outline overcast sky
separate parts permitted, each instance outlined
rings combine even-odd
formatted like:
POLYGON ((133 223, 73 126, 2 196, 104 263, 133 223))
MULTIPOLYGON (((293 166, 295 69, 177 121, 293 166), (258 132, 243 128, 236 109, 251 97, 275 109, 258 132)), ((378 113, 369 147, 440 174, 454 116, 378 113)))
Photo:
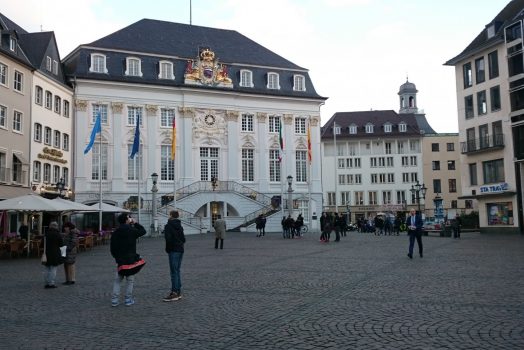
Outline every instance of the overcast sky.
MULTIPOLYGON (((444 62, 460 53, 489 22, 501 11, 510 0, 259 0, 192 0, 192 23, 196 25, 235 30, 300 66, 308 69, 317 92, 328 99, 321 109, 322 125, 336 112, 351 111, 399 109, 398 89, 408 76, 410 82, 415 83, 419 91, 417 100, 419 109, 423 109, 429 122, 437 132, 458 132, 454 67, 442 66, 444 62)), ((54 31, 62 58, 79 45, 91 42, 144 18, 148 18, 190 24, 190 0, 164 0, 146 1, 124 0, 0 0, 0 12, 30 32, 39 31, 54 31)))

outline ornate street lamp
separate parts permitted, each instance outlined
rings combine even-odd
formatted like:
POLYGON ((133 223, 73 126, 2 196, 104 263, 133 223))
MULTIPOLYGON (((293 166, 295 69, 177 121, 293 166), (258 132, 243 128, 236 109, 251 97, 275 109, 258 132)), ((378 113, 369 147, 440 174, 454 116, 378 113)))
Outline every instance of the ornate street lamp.
POLYGON ((411 192, 415 197, 416 202, 418 206, 418 211, 420 215, 421 210, 420 199, 425 199, 425 197, 427 189, 424 184, 420 184, 418 180, 417 180, 415 185, 412 185, 410 190, 411 192))
POLYGON ((57 191, 59 194, 59 196, 63 198, 64 197, 63 192, 65 192, 65 182, 63 178, 60 178, 58 182, 55 185, 55 187, 57 191))
POLYGON ((292 194, 293 190, 292 187, 293 177, 290 175, 287 176, 288 190, 288 205, 289 215, 292 216, 292 194))

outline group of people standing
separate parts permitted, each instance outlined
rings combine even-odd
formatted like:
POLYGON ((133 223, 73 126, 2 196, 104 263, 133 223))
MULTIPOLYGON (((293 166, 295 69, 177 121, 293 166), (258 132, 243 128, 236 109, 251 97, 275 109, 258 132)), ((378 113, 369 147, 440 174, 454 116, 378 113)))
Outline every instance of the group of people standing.
POLYGON ((346 219, 344 215, 339 215, 338 213, 334 213, 334 215, 330 215, 323 211, 320 221, 321 232, 320 241, 326 243, 330 241, 332 232, 335 231, 335 242, 339 242, 342 235, 343 237, 347 236, 347 224, 346 219))
POLYGON ((77 250, 78 236, 79 232, 73 223, 67 221, 63 226, 63 232, 60 234, 58 223, 55 221, 50 223, 48 228, 45 233, 44 238, 44 252, 41 260, 44 267, 44 274, 45 288, 50 289, 57 288, 56 283, 56 277, 58 266, 64 264, 65 280, 62 285, 70 285, 75 284, 76 279, 75 266, 77 250), (62 251, 65 249, 65 257, 62 251))
POLYGON ((283 233, 283 238, 287 239, 298 238, 302 237, 302 228, 304 225, 304 220, 302 214, 299 214, 295 220, 291 215, 286 216, 283 217, 281 222, 283 233))

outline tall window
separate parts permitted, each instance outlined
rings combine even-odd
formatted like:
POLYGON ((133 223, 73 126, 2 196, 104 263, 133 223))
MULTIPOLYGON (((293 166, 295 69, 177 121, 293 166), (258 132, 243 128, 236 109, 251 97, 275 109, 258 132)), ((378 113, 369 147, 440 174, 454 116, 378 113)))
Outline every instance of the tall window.
POLYGON ((43 182, 46 183, 50 183, 51 181, 51 165, 48 163, 44 163, 43 169, 43 182))
POLYGON ((51 145, 52 139, 52 132, 51 128, 47 127, 45 127, 44 136, 44 144, 49 145, 51 145))
POLYGON ((357 134, 357 127, 356 125, 352 125, 350 126, 349 127, 349 133, 352 134, 357 134))
POLYGON ((245 87, 253 87, 252 78, 252 72, 248 70, 241 70, 240 75, 240 86, 245 87))
POLYGON ((296 181, 299 182, 307 182, 307 151, 303 151, 299 150, 301 151, 296 151, 296 181))
POLYGON ((404 123, 400 123, 399 126, 399 131, 402 132, 406 132, 407 130, 407 124, 404 123))
POLYGON ((391 133, 392 131, 392 125, 390 124, 385 124, 384 127, 384 132, 387 133, 391 133))
POLYGON ((0 105, 0 128, 7 128, 7 107, 0 105))
POLYGON ((62 147, 64 151, 69 151, 69 135, 65 133, 63 135, 63 143, 62 147))
POLYGON ((456 166, 455 165, 455 161, 453 160, 448 160, 447 162, 448 166, 448 170, 455 170, 456 166))
POLYGON ((171 145, 162 145, 161 148, 161 168, 160 179, 166 181, 170 181, 174 180, 174 160, 171 159, 171 145))
POLYGON ((382 203, 385 204, 391 204, 392 202, 392 192, 388 190, 389 191, 382 191, 382 203))
POLYGON ((254 125, 253 116, 252 114, 242 114, 242 122, 241 127, 243 132, 252 132, 253 130, 254 125))
POLYGON ((14 80, 13 87, 15 91, 22 92, 23 90, 23 75, 22 73, 15 70, 14 76, 14 80))
POLYGON ((447 146, 447 151, 454 151, 454 143, 448 143, 446 144, 447 146))
POLYGON ((355 205, 363 205, 364 203, 364 192, 362 191, 355 191, 355 205))
POLYGON ((99 73, 106 73, 108 72, 106 68, 106 57, 105 55, 97 54, 92 54, 91 57, 91 61, 90 72, 99 73))
POLYGON ((396 204, 402 204, 406 202, 406 192, 404 191, 397 190, 396 193, 396 204))
POLYGON ((108 143, 95 143, 92 149, 92 159, 91 180, 107 180, 108 170, 107 172, 108 166, 108 143), (101 169, 99 164, 99 160, 101 160, 101 169))
POLYGON ((268 89, 280 89, 279 82, 279 75, 276 73, 268 73, 267 78, 268 79, 267 86, 268 89))
POLYGON ((33 181, 36 182, 40 182, 41 180, 41 162, 39 161, 34 161, 33 164, 33 181))
POLYGON ((490 96, 491 112, 496 111, 501 109, 501 107, 500 86, 496 85, 498 86, 491 87, 490 90, 490 96))
POLYGON ((173 119, 175 116, 175 110, 173 109, 168 109, 162 108, 161 111, 161 116, 160 120, 161 124, 161 127, 170 128, 172 128, 173 119))
POLYGON ((61 98, 59 96, 55 96, 55 102, 54 111, 59 114, 61 113, 61 98))
POLYGON ((53 72, 56 76, 58 73, 58 62, 55 60, 53 60, 53 72))
POLYGON ((38 123, 35 123, 34 126, 34 141, 37 142, 41 142, 42 140, 42 125, 38 123))
POLYGON ((174 79, 173 68, 173 64, 172 62, 164 61, 160 61, 159 64, 159 78, 162 79, 174 79))
POLYGON ((277 182, 281 181, 280 167, 279 156, 279 150, 270 150, 269 153, 269 171, 270 181, 273 182, 277 182))
POLYGON ((472 72, 471 63, 469 62, 463 65, 463 80, 464 88, 467 88, 472 86, 473 85, 472 76, 472 72))
POLYGON ((375 191, 369 191, 368 194, 368 204, 370 205, 374 205, 378 204, 377 199, 377 192, 375 191))
POLYGON ((477 92, 477 105, 478 115, 483 115, 487 113, 487 104, 486 91, 485 90, 477 92))
POLYGON ((42 87, 38 86, 36 86, 35 89, 35 103, 39 105, 42 105, 43 101, 43 91, 42 87))
POLYGON ((62 169, 62 178, 65 184, 65 186, 68 186, 69 184, 69 169, 65 167, 63 168, 62 169))
POLYGON ((305 135, 306 133, 306 118, 305 118, 299 117, 301 118, 295 118, 295 134, 300 134, 305 135))
POLYGON ((370 123, 366 124, 365 129, 366 133, 372 133, 374 132, 373 128, 374 130, 374 125, 372 124, 368 124, 370 123))
POLYGON ((473 95, 469 95, 464 97, 465 105, 465 115, 466 119, 468 119, 474 117, 474 116, 473 95))
POLYGON ((432 152, 439 152, 439 143, 433 143, 431 144, 432 150, 432 152))
POLYGON ((108 122, 108 116, 107 111, 108 113, 108 107, 107 105, 99 104, 93 104, 92 115, 92 121, 90 121, 94 124, 96 120, 98 112, 101 116, 101 123, 103 124, 107 124, 108 122))
POLYGON ((242 149, 242 181, 254 181, 254 150, 252 149, 242 149))
POLYGON ((0 84, 6 86, 7 86, 8 82, 8 69, 7 65, 0 63, 0 84))
POLYGON ((439 179, 434 179, 433 182, 433 192, 436 193, 442 193, 441 184, 441 180, 439 179))
POLYGON ((46 91, 45 94, 45 108, 50 109, 52 109, 52 93, 50 91, 46 91))
POLYGON ((46 70, 50 72, 52 71, 52 60, 50 56, 47 56, 46 59, 46 70))
POLYGON ((294 75, 294 85, 293 90, 296 91, 305 91, 305 79, 303 75, 294 75))
POLYGON ((336 193, 334 192, 328 192, 327 195, 327 202, 328 206, 335 206, 336 204, 336 193))
POLYGON ((492 79, 498 77, 499 75, 498 58, 497 51, 494 51, 488 54, 488 56, 489 79, 492 79))
MULTIPOLYGON (((139 177, 140 171, 143 165, 142 156, 142 147, 139 147, 139 151, 132 160, 130 157, 127 157, 128 165, 128 174, 127 179, 130 180, 139 180, 139 177)), ((127 154, 130 155, 132 151, 133 145, 134 144, 128 144, 127 150, 127 154)))
POLYGON ((435 171, 440 170, 440 161, 432 161, 432 170, 435 171))
POLYGON ((140 118, 140 126, 144 125, 143 124, 142 111, 142 107, 128 107, 128 115, 127 122, 128 126, 136 126, 137 118, 141 117, 140 118))
POLYGON ((212 177, 218 178, 218 168, 219 152, 218 154, 219 149, 215 148, 201 147, 200 150, 200 168, 201 176, 200 181, 210 181, 212 177))
POLYGON ((448 179, 449 192, 452 193, 453 193, 457 192, 456 179, 448 179))
POLYGON ((269 132, 272 133, 279 133, 281 126, 281 120, 280 116, 269 116, 268 120, 269 124, 269 132))
POLYGON ((61 139, 61 135, 60 131, 56 130, 54 132, 54 147, 56 148, 60 148, 61 139))
POLYGON ((13 131, 21 132, 22 130, 22 113, 18 111, 14 111, 13 114, 13 131))
POLYGON ((473 186, 478 185, 477 174, 477 164, 475 163, 471 163, 468 165, 469 169, 469 173, 470 185, 473 186))
POLYGON ((70 105, 69 101, 65 100, 64 99, 63 106, 63 116, 68 118, 70 115, 70 105))
POLYGON ((132 76, 142 76, 141 67, 141 63, 140 59, 134 58, 127 58, 126 61, 126 65, 127 69, 125 73, 125 75, 132 76))
POLYGON ((484 57, 482 57, 475 60, 476 84, 477 83, 478 84, 484 82, 485 80, 485 64, 484 57))
POLYGON ((505 180, 504 167, 504 159, 499 159, 495 160, 482 162, 483 168, 484 183, 487 184, 491 183, 502 182, 505 180))
POLYGON ((52 180, 55 184, 59 182, 60 176, 60 167, 58 165, 54 165, 56 166, 53 166, 53 178, 52 180))

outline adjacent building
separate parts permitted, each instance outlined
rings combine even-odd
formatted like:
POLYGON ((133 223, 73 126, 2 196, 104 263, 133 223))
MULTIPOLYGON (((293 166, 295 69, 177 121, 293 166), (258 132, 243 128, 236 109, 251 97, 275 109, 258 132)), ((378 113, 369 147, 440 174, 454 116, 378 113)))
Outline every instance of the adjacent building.
POLYGON ((461 199, 478 201, 480 231, 522 231, 522 197, 521 192, 523 152, 519 151, 522 147, 522 112, 524 108, 524 70, 522 44, 522 24, 524 5, 524 0, 513 0, 489 23, 482 30, 462 52, 444 64, 455 67, 461 160, 460 158, 462 189, 461 199))
POLYGON ((196 233, 208 229, 219 214, 226 219, 228 228, 249 229, 260 212, 268 216, 267 229, 280 230, 281 215, 296 216, 301 212, 308 223, 322 210, 320 162, 320 107, 326 99, 316 93, 307 69, 298 66, 234 31, 144 19, 94 42, 80 46, 64 59, 66 73, 75 90, 74 167, 75 201, 93 203, 101 200, 122 206, 139 212, 144 223, 151 223, 154 231, 166 221, 168 211, 176 207, 180 210, 189 230, 196 233), (84 154, 98 115, 101 119, 101 129, 91 150, 84 154), (137 156, 130 157, 137 136, 140 144, 137 156))

